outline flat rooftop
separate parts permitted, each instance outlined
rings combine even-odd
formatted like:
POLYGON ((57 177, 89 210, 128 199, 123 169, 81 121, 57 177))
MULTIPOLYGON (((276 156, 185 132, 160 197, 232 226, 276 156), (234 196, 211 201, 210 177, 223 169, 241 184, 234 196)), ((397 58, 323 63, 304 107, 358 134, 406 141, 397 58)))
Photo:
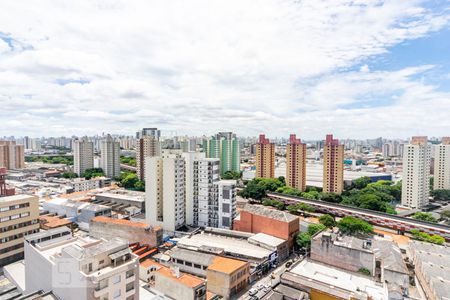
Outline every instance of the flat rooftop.
POLYGON ((298 220, 298 217, 286 212, 266 207, 267 206, 259 205, 248 204, 240 211, 245 211, 258 215, 285 222, 289 222, 298 220))
POLYGON ((239 239, 223 236, 202 233, 186 237, 180 239, 177 244, 180 247, 185 248, 196 251, 210 247, 222 249, 228 254, 244 257, 253 258, 258 260, 262 260, 269 257, 272 251, 263 248, 249 243, 247 240, 239 239))
POLYGON ((307 260, 304 260, 288 272, 304 278, 308 282, 313 282, 328 287, 331 291, 335 288, 339 288, 343 290, 357 294, 360 291, 367 293, 374 300, 381 300, 388 299, 388 291, 383 287, 378 285, 376 282, 364 277, 353 274, 355 273, 346 272, 340 269, 334 268, 307 260))
POLYGON ((161 229, 161 227, 157 226, 153 226, 153 227, 146 223, 140 222, 136 222, 124 219, 119 219, 102 216, 98 216, 93 218, 92 218, 91 222, 97 222, 101 223, 117 225, 131 227, 148 229, 152 228, 155 230, 161 229))
POLYGON ((287 241, 284 240, 279 238, 263 233, 258 233, 247 239, 250 241, 252 240, 259 243, 268 245, 273 247, 277 247, 281 245, 287 241))
POLYGON ((23 200, 28 200, 37 199, 37 197, 35 196, 23 194, 19 194, 17 195, 2 197, 0 197, 0 203, 4 203, 9 202, 23 200))
POLYGON ((248 264, 249 263, 240 260, 227 258, 219 256, 216 256, 213 261, 213 262, 208 268, 208 270, 210 270, 228 274, 231 274, 236 271, 248 264))
POLYGON ((112 191, 100 193, 95 196, 98 197, 105 197, 114 199, 118 199, 132 201, 141 202, 145 202, 145 192, 131 191, 130 191, 121 190, 116 192, 112 191))

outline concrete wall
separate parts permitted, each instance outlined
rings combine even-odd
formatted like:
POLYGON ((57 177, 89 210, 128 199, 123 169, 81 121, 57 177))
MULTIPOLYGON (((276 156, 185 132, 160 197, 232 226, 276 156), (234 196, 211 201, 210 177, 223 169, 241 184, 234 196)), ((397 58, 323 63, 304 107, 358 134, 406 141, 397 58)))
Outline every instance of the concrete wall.
POLYGON ((143 227, 137 227, 104 222, 98 222, 94 220, 91 220, 89 230, 89 232, 92 237, 100 239, 100 238, 111 239, 115 237, 119 237, 124 239, 131 243, 139 242, 141 244, 147 244, 151 247, 156 247, 162 243, 162 229, 156 229, 148 230, 143 227))
POLYGON ((240 216, 240 220, 235 220, 233 226, 233 230, 255 233, 263 233, 277 237, 288 241, 289 249, 293 246, 296 233, 300 232, 299 231, 299 221, 300 220, 296 219, 290 222, 285 222, 263 216, 258 215, 245 211, 241 211, 240 216))
POLYGON ((187 286, 172 278, 169 278, 155 271, 155 289, 159 290, 164 292, 164 294, 175 299, 179 299, 194 300, 195 296, 194 289, 187 286))
POLYGON ((350 271, 357 272, 361 268, 367 268, 371 273, 373 275, 375 271, 375 258, 372 252, 356 249, 336 245, 331 242, 322 241, 319 235, 319 237, 312 240, 311 247, 311 259, 350 271))

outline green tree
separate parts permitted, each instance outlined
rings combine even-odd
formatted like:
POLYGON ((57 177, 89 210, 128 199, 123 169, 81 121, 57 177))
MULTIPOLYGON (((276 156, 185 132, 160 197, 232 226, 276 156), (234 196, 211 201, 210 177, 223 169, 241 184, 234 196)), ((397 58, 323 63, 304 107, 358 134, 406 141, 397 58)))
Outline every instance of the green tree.
POLYGON ((302 194, 303 193, 299 190, 291 187, 285 186, 284 186, 277 189, 276 192, 285 194, 290 195, 297 196, 301 196, 302 194))
POLYGON ((287 208, 290 213, 295 214, 296 214, 300 211, 309 212, 313 212, 315 211, 314 207, 304 203, 298 203, 290 205, 287 208))
POLYGON ((134 189, 138 191, 145 191, 145 182, 140 180, 138 180, 134 185, 134 189))
POLYGON ((437 219, 433 217, 434 216, 430 213, 422 212, 417 212, 411 217, 418 220, 420 220, 435 223, 437 223, 437 219))
POLYGON ((370 177, 361 177, 353 181, 353 184, 354 188, 358 189, 362 189, 366 187, 366 186, 372 182, 372 181, 370 177))
POLYGON ((256 200, 260 200, 265 197, 268 191, 273 192, 279 188, 284 186, 284 183, 277 178, 255 178, 247 183, 245 188, 239 192, 239 195, 245 198, 251 198, 256 200))
POLYGON ((296 244, 301 248, 309 248, 311 244, 311 236, 306 232, 302 232, 298 234, 297 233, 296 240, 296 244))
POLYGON ((327 228, 326 227, 326 226, 322 224, 318 223, 320 224, 310 224, 308 227, 307 231, 310 236, 312 236, 321 231, 327 228))
POLYGON ((412 235, 413 239, 436 244, 441 245, 442 245, 445 243, 445 239, 441 236, 437 235, 430 235, 424 232, 420 232, 420 231, 416 229, 413 229, 409 231, 412 235))
POLYGON ((120 182, 122 187, 129 189, 134 189, 139 180, 137 174, 129 172, 130 173, 124 173, 121 177, 120 182))
POLYGON ((319 217, 319 222, 325 226, 329 228, 336 226, 336 222, 333 216, 332 216, 328 214, 325 214, 319 217))
POLYGON ((436 200, 446 201, 450 201, 450 190, 446 189, 440 189, 436 190, 433 190, 431 193, 431 194, 434 198, 436 200))
POLYGON ((233 180, 231 179, 237 180, 241 178, 241 172, 230 171, 226 171, 222 177, 222 179, 229 180, 233 180))
POLYGON ((62 175, 63 178, 74 179, 72 178, 76 178, 79 176, 76 173, 72 172, 64 172, 62 175))
POLYGON ((338 194, 334 193, 322 193, 321 200, 324 201, 334 203, 340 203, 342 201, 342 197, 338 194))
POLYGON ((91 168, 93 169, 88 169, 82 174, 82 178, 83 177, 88 180, 89 179, 96 177, 104 176, 103 170, 100 168, 91 168))
POLYGON ((351 235, 360 234, 368 234, 373 232, 373 228, 370 224, 363 220, 354 217, 348 216, 347 216, 343 218, 338 222, 337 221, 337 226, 342 233, 345 234, 351 235))

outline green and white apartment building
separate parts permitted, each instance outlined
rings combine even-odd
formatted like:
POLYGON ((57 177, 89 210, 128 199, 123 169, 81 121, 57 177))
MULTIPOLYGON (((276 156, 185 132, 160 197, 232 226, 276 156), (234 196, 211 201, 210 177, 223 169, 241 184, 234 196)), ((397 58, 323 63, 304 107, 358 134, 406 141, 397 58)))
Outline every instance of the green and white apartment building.
POLYGON ((225 172, 229 171, 240 172, 240 147, 238 139, 237 140, 236 135, 231 132, 219 132, 218 134, 207 139, 203 140, 203 149, 205 153, 207 158, 220 158, 220 171, 222 177, 225 172))

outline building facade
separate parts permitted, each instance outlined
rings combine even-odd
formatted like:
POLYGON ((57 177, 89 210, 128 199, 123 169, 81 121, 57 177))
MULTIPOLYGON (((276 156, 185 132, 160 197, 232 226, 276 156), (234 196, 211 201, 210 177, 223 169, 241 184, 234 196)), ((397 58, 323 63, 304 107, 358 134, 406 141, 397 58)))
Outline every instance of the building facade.
POLYGON ((161 226, 165 231, 175 231, 185 224, 185 160, 181 155, 181 151, 177 151, 163 150, 160 156, 146 158, 146 219, 149 224, 161 226))
POLYGON ((21 169, 25 167, 24 150, 24 145, 17 145, 15 141, 0 141, 0 168, 3 167, 7 169, 21 169))
POLYGON ((339 194, 343 191, 344 185, 344 145, 340 144, 338 139, 333 139, 333 135, 330 134, 326 136, 323 151, 323 192, 330 192, 339 194))
POLYGON ((428 145, 427 136, 416 136, 411 139, 410 144, 406 145, 404 149, 403 165, 402 194, 401 204, 404 206, 414 208, 421 208, 428 204, 429 190, 430 167, 431 153, 431 147, 428 145))
POLYGON ((442 189, 450 189, 450 137, 443 137, 441 144, 435 146, 434 172, 434 176, 433 187, 435 190, 442 189))
POLYGON ((161 152, 161 148, 158 136, 153 136, 145 135, 137 140, 136 151, 136 163, 137 173, 139 180, 145 180, 146 162, 146 158, 159 156, 161 152))
POLYGON ((94 147, 93 142, 88 139, 87 137, 83 137, 83 138, 79 140, 75 140, 73 143, 74 165, 74 173, 81 177, 86 170, 94 168, 94 147))
POLYGON ((259 136, 259 140, 256 146, 256 178, 274 178, 275 174, 275 144, 270 142, 263 133, 259 136))
POLYGON ((286 185, 304 191, 306 188, 306 144, 302 143, 301 144, 301 140, 296 138, 295 134, 290 134, 289 142, 286 146, 286 185))
POLYGON ((216 135, 203 141, 203 150, 206 154, 207 158, 220 158, 220 173, 222 177, 226 171, 240 172, 240 147, 238 139, 237 140, 236 135, 231 132, 221 132, 216 135))
POLYGON ((37 196, 23 195, 14 195, 0 198, 0 266, 22 259, 24 250, 23 248, 24 236, 35 233, 39 231, 39 202, 37 196))
POLYGON ((72 237, 70 230, 66 228, 58 228, 48 231, 31 235, 26 238, 25 245, 25 292, 32 292, 38 290, 51 291, 61 299, 76 300, 101 300, 112 299, 139 300, 139 261, 137 255, 132 253, 127 242, 119 238, 114 238, 108 241, 94 239, 87 237, 72 237))
POLYGON ((101 156, 100 165, 105 175, 110 178, 115 178, 120 176, 120 143, 114 139, 108 134, 105 138, 100 145, 101 152, 101 156))

